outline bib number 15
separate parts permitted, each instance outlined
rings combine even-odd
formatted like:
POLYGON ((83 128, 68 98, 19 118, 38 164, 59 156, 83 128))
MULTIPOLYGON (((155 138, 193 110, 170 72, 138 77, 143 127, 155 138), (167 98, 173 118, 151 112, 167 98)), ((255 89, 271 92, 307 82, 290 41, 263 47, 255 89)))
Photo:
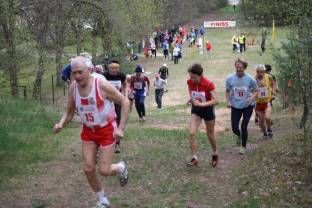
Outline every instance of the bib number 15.
POLYGON ((93 117, 92 113, 85 113, 85 115, 87 122, 94 122, 94 115, 93 117))

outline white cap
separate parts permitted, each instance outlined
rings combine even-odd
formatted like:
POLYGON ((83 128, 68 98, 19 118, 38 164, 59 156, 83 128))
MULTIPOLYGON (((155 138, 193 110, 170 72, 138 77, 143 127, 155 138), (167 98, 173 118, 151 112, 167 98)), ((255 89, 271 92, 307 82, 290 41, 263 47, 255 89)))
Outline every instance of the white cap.
POLYGON ((166 63, 164 63, 163 66, 166 67, 167 67, 166 63))

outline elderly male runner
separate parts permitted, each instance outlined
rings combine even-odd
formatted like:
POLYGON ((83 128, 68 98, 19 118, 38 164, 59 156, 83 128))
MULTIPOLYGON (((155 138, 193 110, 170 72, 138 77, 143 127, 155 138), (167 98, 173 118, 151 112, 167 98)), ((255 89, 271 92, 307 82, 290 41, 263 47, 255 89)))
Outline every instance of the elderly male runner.
POLYGON ((271 139, 273 138, 273 132, 271 128, 272 107, 271 106, 272 97, 276 94, 276 89, 275 84, 273 79, 270 75, 265 73, 266 69, 264 65, 257 65, 255 69, 256 69, 256 74, 255 79, 257 82, 258 88, 258 92, 256 98, 256 107, 255 109, 259 119, 259 124, 263 134, 263 138, 266 139, 268 138, 271 139))
POLYGON ((90 75, 90 68, 92 64, 90 59, 79 56, 72 60, 71 64, 72 72, 72 76, 74 80, 71 84, 68 98, 67 111, 58 123, 56 123, 53 130, 56 133, 60 132, 63 127, 72 120, 76 109, 80 117, 82 125, 83 123, 81 136, 82 146, 83 168, 88 181, 92 189, 96 194, 98 200, 96 208, 106 208, 111 206, 101 184, 100 180, 96 177, 96 161, 97 153, 99 153, 98 163, 99 173, 103 176, 111 176, 119 174, 120 178, 120 186, 126 185, 128 178, 128 173, 126 165, 124 161, 114 164, 112 162, 114 156, 115 142, 116 137, 122 138, 124 134, 124 130, 129 113, 129 100, 103 78, 90 75), (114 103, 121 105, 121 119, 118 127, 116 130, 116 116, 114 108, 114 103))

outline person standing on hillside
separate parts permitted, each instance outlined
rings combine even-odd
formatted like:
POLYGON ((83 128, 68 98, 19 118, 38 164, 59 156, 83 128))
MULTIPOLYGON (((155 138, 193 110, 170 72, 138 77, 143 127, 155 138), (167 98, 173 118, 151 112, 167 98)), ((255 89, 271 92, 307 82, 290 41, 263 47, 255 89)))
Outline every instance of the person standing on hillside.
POLYGON ((165 82, 165 87, 164 89, 166 93, 168 90, 167 85, 168 81, 169 71, 167 65, 167 64, 164 63, 162 67, 161 66, 158 72, 160 74, 160 78, 164 80, 165 82))
POLYGON ((153 84, 155 91, 155 99, 157 106, 158 109, 161 109, 162 107, 162 97, 164 93, 164 89, 166 85, 165 79, 164 81, 162 78, 161 79, 159 73, 156 73, 155 75, 155 79, 153 83, 153 84))
POLYGON ((151 56, 150 57, 152 58, 154 54, 155 59, 156 57, 156 44, 154 40, 150 42, 151 46, 150 45, 151 51, 151 56))
POLYGON ((167 59, 167 57, 169 61, 169 44, 167 40, 166 39, 163 43, 162 47, 163 49, 164 58, 167 59))
POLYGON ((265 27, 263 27, 261 33, 261 45, 260 45, 262 53, 266 52, 265 51, 266 43, 267 35, 267 31, 265 27))
POLYGON ((105 177, 119 174, 120 178, 120 186, 126 186, 128 179, 128 173, 126 164, 123 160, 116 164, 111 164, 114 156, 115 137, 123 138, 125 127, 129 114, 129 100, 125 97, 107 81, 103 78, 91 76, 90 69, 92 65, 91 60, 84 57, 78 56, 71 61, 72 74, 73 80, 69 89, 67 110, 62 117, 59 122, 54 125, 53 129, 54 133, 60 132, 72 119, 75 114, 75 110, 77 110, 83 125, 81 136, 82 146, 83 170, 92 189, 95 193, 98 200, 96 208, 106 208, 111 207, 100 181, 96 175, 96 163, 98 163, 100 174, 105 177), (116 128, 114 105, 113 103, 118 103, 121 107, 121 119, 118 128, 116 128))
POLYGON ((245 44, 246 38, 244 34, 242 32, 241 34, 238 38, 238 42, 240 47, 240 52, 241 54, 244 50, 244 53, 246 49, 245 45, 246 46, 245 44))
POLYGON ((255 98, 257 94, 258 87, 255 80, 253 79, 251 75, 247 74, 245 71, 248 65, 248 63, 240 59, 236 59, 235 64, 236 72, 229 75, 225 81, 226 95, 226 99, 228 108, 231 108, 231 124, 233 133, 237 136, 237 145, 242 145, 238 153, 245 154, 246 152, 247 143, 248 137, 248 124, 252 115, 255 102, 255 98), (241 124, 241 129, 239 128, 239 124, 242 117, 243 117, 241 124))
POLYGON ((237 39, 236 35, 233 35, 232 39, 231 40, 232 45, 233 47, 232 51, 235 52, 236 52, 237 48, 238 38, 237 39))
POLYGON ((188 103, 192 105, 191 114, 190 133, 189 140, 192 154, 192 158, 187 164, 188 167, 192 167, 197 165, 199 161, 197 154, 197 147, 196 134, 199 127, 203 119, 206 126, 206 133, 211 146, 213 151, 212 154, 212 167, 216 167, 218 162, 218 158, 217 147, 214 130, 215 124, 215 116, 214 107, 218 102, 217 96, 214 84, 210 80, 203 76, 203 67, 199 64, 193 64, 188 70, 189 75, 190 77, 187 81, 189 91, 190 99, 188 103))
POLYGON ((271 76, 265 73, 265 66, 263 65, 257 65, 255 69, 256 69, 256 74, 255 78, 257 82, 258 88, 259 86, 256 98, 256 106, 255 110, 259 120, 259 125, 263 133, 263 138, 266 139, 268 138, 271 139, 273 138, 273 132, 271 128, 271 124, 272 110, 270 102, 273 95, 274 97, 276 89, 275 86, 274 81, 271 76))
POLYGON ((208 39, 206 42, 206 50, 209 58, 211 58, 212 54, 211 56, 212 50, 212 45, 210 41, 208 39))
POLYGON ((179 44, 175 44, 175 46, 173 50, 174 64, 178 64, 179 60, 179 58, 181 51, 178 45, 179 44))
MULTIPOLYGON (((120 65, 118 61, 116 60, 111 60, 108 65, 108 71, 103 74, 107 81, 111 83, 116 89, 124 95, 126 95, 126 76, 124 73, 120 72, 120 65)), ((117 117, 116 116, 117 125, 119 125, 121 117, 121 106, 117 104, 114 104, 117 117)), ((120 153, 121 151, 121 144, 118 138, 117 139, 115 147, 115 153, 120 153)))

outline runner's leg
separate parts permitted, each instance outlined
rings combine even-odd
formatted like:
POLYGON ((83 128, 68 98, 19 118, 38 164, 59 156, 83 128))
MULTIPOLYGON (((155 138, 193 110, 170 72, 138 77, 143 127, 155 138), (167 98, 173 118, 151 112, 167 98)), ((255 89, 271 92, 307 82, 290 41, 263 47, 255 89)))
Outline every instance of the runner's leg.
POLYGON ((266 109, 265 110, 264 116, 268 131, 269 130, 271 130, 271 126, 272 122, 271 123, 272 117, 272 108, 270 104, 268 102, 268 105, 266 109))
POLYGON ((215 119, 210 121, 205 121, 206 127, 207 136, 212 148, 213 152, 213 154, 217 154, 217 148, 215 135, 214 131, 215 125, 215 119))
POLYGON ((245 149, 246 148, 248 137, 248 124, 252 115, 253 111, 253 106, 248 106, 250 107, 244 108, 243 113, 243 118, 241 126, 242 136, 242 145, 245 149))
POLYGON ((95 193, 102 191, 102 186, 100 182, 96 176, 95 169, 96 171, 96 157, 98 149, 98 146, 94 143, 92 143, 82 142, 82 152, 83 166, 83 170, 92 189, 95 193))
POLYGON ((197 156, 197 144, 196 135, 198 128, 200 125, 202 119, 198 116, 194 114, 191 114, 190 131, 189 139, 191 150, 193 156, 197 156))
POLYGON ((241 132, 239 128, 239 122, 242 116, 242 111, 241 109, 237 109, 232 107, 231 110, 231 124, 233 133, 239 137, 241 136, 241 132))
POLYGON ((259 125, 263 134, 264 134, 265 137, 267 133, 267 130, 265 122, 265 115, 264 111, 256 111, 256 112, 258 116, 259 121, 259 125))

